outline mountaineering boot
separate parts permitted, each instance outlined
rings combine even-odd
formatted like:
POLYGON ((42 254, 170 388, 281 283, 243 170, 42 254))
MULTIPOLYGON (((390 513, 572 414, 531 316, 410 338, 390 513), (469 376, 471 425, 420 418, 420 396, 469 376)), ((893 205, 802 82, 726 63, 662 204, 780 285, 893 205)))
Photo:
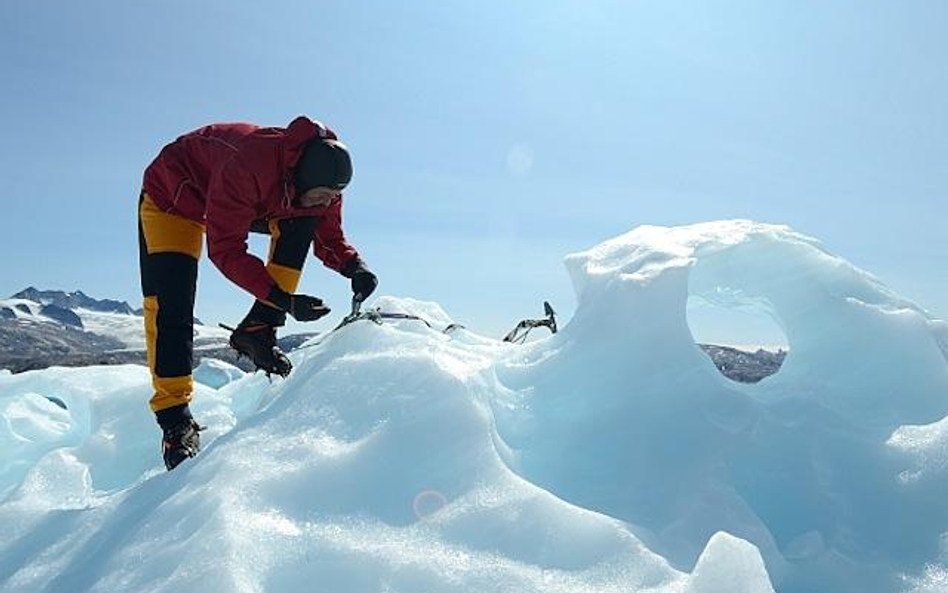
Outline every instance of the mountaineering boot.
POLYGON ((200 448, 200 441, 199 432, 205 428, 200 426, 193 418, 187 418, 176 424, 163 428, 163 457, 166 468, 170 471, 186 459, 196 456, 200 448))
POLYGON ((292 365, 287 357, 276 345, 276 330, 274 326, 258 322, 244 321, 232 332, 229 342, 231 346, 240 354, 248 356, 257 368, 264 371, 268 374, 276 374, 286 378, 292 369, 292 365))

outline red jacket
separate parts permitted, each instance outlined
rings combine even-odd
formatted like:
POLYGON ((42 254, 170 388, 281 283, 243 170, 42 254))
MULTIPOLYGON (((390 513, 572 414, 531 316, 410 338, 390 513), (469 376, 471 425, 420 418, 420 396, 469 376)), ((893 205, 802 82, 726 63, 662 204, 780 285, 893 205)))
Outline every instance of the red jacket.
POLYGON ((360 255, 345 239, 341 225, 341 200, 327 207, 298 208, 291 205, 295 194, 292 172, 307 141, 317 136, 334 139, 337 135, 321 124, 300 115, 285 128, 262 128, 248 123, 225 123, 209 125, 184 135, 165 147, 145 171, 143 186, 156 205, 163 210, 206 225, 209 257, 225 276, 260 299, 265 299, 276 283, 267 272, 262 261, 248 252, 247 241, 251 225, 256 220, 269 220, 305 216, 318 216, 313 243, 314 253, 326 266, 339 272, 360 255))

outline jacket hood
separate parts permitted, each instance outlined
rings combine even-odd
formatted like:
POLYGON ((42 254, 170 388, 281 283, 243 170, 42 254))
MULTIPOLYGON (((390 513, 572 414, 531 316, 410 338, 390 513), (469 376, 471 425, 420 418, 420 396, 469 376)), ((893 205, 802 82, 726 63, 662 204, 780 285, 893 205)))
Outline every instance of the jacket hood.
POLYGON ((286 167, 291 169, 295 167, 302 153, 304 145, 310 140, 316 137, 331 139, 337 139, 335 134, 320 122, 312 120, 302 115, 295 118, 286 128, 284 147, 284 162, 286 167))

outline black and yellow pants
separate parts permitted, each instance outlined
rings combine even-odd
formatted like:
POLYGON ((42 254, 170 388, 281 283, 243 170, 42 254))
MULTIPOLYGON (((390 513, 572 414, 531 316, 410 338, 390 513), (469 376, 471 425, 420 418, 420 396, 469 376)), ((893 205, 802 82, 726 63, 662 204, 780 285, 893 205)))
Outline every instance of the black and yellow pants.
MULTIPOLYGON (((142 192, 139 204, 138 224, 141 280, 148 366, 151 372, 154 390, 149 406, 155 412, 189 404, 193 390, 193 318, 198 265, 203 246, 204 225, 160 210, 146 193, 142 192)), ((271 237, 267 266, 267 270, 281 289, 292 294, 296 291, 317 222, 315 217, 297 218, 255 223, 252 231, 269 233, 271 237)), ((285 313, 259 300, 254 303, 246 319, 279 326, 285 323, 285 313)))

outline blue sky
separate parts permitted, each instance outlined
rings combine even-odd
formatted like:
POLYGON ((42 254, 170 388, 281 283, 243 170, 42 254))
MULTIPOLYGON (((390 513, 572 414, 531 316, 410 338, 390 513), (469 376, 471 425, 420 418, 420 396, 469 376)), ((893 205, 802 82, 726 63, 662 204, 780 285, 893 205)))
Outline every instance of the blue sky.
MULTIPOLYGON (((333 126, 352 149, 356 174, 346 197, 345 231, 381 278, 381 293, 439 301, 456 319, 479 332, 501 334, 521 317, 539 313, 546 298, 568 316, 576 303, 561 258, 642 224, 672 225, 735 217, 787 224, 811 236, 939 316, 948 318, 948 205, 948 68, 948 4, 939 0, 900 2, 867 0, 597 1, 461 1, 129 2, 31 0, 0 3, 0 116, 6 135, 0 146, 0 197, 5 224, 0 235, 0 297, 26 287, 81 289, 93 295, 139 302, 135 209, 143 169, 163 145, 185 131, 218 120, 283 125, 302 112, 333 126)), ((238 322, 250 299, 203 262, 196 313, 207 322, 238 322)), ((736 343, 774 340, 753 321, 721 315, 699 321, 698 338, 736 343)), ((348 283, 311 261, 300 289, 326 298, 339 313, 347 308, 348 283)))

